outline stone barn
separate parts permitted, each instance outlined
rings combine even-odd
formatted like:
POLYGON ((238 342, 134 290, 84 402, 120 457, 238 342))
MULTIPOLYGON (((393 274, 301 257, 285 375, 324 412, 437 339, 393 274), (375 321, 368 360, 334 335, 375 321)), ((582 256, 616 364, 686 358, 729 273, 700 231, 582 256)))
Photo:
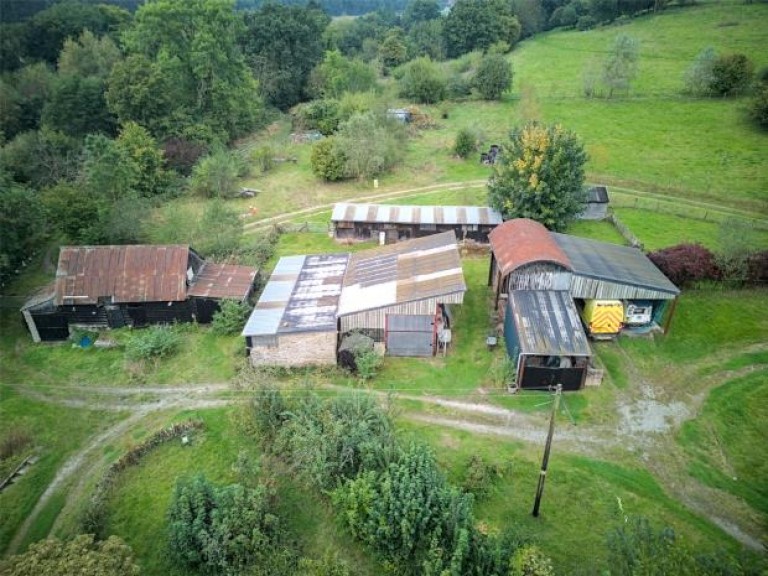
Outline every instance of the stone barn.
POLYGON ((202 323, 210 322, 222 299, 248 300, 258 271, 251 267, 208 263, 187 245, 113 245, 109 246, 65 246, 60 249, 55 282, 26 302, 20 311, 35 342, 67 339, 72 328, 93 329, 131 327, 196 321, 202 323))
POLYGON ((407 206, 368 204, 337 203, 334 208, 331 219, 333 234, 337 240, 373 240, 381 244, 388 244, 448 231, 452 231, 457 239, 487 243, 490 231, 503 222, 501 214, 492 208, 477 206, 407 206))
POLYGON ((342 282, 349 258, 349 254, 330 254, 326 255, 294 256, 280 258, 242 332, 246 342, 246 350, 253 365, 299 366, 308 365, 335 365, 337 345, 337 310, 342 288, 342 282))

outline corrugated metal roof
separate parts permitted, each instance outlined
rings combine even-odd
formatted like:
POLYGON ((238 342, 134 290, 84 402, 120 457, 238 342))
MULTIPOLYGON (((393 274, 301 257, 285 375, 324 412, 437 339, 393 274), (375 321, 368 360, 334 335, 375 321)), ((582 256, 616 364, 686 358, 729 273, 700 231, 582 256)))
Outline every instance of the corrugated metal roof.
POLYGON ((681 292, 639 249, 557 233, 551 233, 552 238, 567 256, 575 275, 645 288, 676 295, 681 292))
POLYGON ((513 219, 502 224, 490 232, 489 237, 491 248, 501 271, 504 276, 525 265, 535 262, 553 262, 570 271, 571 267, 567 256, 554 240, 547 229, 541 224, 531 219, 513 219))
POLYGON ((609 202, 607 188, 603 186, 595 186, 588 189, 587 194, 587 203, 597 203, 604 204, 609 202))
POLYGON ((567 291, 559 291, 516 290, 509 293, 508 313, 512 314, 522 354, 554 356, 591 356, 591 351, 573 300, 567 291))
POLYGON ((274 270, 242 332, 243 336, 273 335, 281 333, 336 330, 336 313, 349 254, 329 254, 331 255, 295 256, 281 258, 274 270))
POLYGON ((490 207, 470 206, 421 206, 338 203, 334 206, 331 221, 410 224, 432 224, 455 225, 465 224, 474 225, 488 225, 495 226, 502 223, 502 217, 500 213, 490 207))
POLYGON ((183 245, 154 246, 150 245, 123 245, 119 246, 65 246, 61 248, 55 282, 55 304, 96 304, 100 298, 108 298, 115 303, 173 301, 186 300, 186 272, 188 264, 189 248, 183 245))
POLYGON ((352 254, 344 280, 344 287, 339 304, 339 315, 345 315, 395 304, 466 291, 466 287, 454 232, 449 231, 352 254))
POLYGON ((245 266, 222 264, 205 263, 199 271, 195 279, 195 283, 188 289, 188 296, 218 299, 229 298, 243 300, 248 296, 257 272, 256 268, 245 266))

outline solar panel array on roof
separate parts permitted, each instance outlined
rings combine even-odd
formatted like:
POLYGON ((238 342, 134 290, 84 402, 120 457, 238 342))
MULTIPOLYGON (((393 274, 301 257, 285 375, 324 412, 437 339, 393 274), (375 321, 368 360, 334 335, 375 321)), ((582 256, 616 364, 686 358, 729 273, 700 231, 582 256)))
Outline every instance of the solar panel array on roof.
POLYGON ((565 291, 515 290, 509 293, 509 313, 513 314, 521 354, 543 356, 591 356, 591 351, 577 311, 570 294, 565 291))
POLYGON ((679 290, 639 249, 557 233, 551 233, 554 240, 567 256, 573 271, 577 275, 650 289, 675 295, 679 294, 679 290))
POLYGON ((334 206, 331 220, 335 222, 343 221, 347 222, 442 225, 484 225, 495 226, 502 223, 502 218, 500 213, 490 207, 472 206, 421 206, 338 203, 334 206))

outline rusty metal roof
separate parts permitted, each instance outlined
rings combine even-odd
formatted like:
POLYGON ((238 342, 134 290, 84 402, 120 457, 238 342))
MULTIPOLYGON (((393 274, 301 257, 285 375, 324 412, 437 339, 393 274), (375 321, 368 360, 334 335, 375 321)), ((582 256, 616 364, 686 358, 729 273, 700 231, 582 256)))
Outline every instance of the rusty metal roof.
POLYGON ((248 297, 257 271, 256 268, 246 266, 210 263, 206 262, 197 274, 193 285, 189 287, 188 296, 195 297, 218 299, 229 298, 243 300, 248 297))
POLYGON ((336 203, 330 220, 334 221, 380 223, 416 224, 453 225, 486 225, 495 226, 502 223, 502 215, 492 208, 479 206, 425 206, 336 203))
POLYGON ((55 282, 55 301, 57 305, 90 304, 97 303, 100 298, 116 303, 163 301, 182 301, 186 299, 186 275, 190 247, 183 245, 154 246, 150 245, 122 245, 118 246, 66 246, 61 248, 55 282))
POLYGON ((509 293, 509 310, 514 322, 521 354, 528 355, 559 356, 591 356, 591 350, 582 326, 579 316, 572 298, 567 291, 514 290, 509 293))
POLYGON ((566 254, 543 225, 533 220, 527 219, 512 219, 493 229, 489 235, 490 245, 503 276, 525 265, 535 262, 551 262, 560 265, 571 271, 571 264, 566 254))
POLYGON ((242 336, 262 336, 296 332, 336 331, 337 306, 342 289, 342 282, 349 254, 327 254, 323 255, 282 257, 274 270, 242 332, 242 336))
POLYGON ((455 235, 453 231, 449 231, 352 254, 344 278, 344 287, 339 304, 339 316, 402 303, 466 291, 466 284, 464 279, 455 235))

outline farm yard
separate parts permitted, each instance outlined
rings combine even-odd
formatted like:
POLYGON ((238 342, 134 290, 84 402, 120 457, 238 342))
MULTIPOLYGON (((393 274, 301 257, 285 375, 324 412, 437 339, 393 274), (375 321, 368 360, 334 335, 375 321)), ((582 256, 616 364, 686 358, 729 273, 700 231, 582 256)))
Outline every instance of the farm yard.
MULTIPOLYGON (((491 347, 486 338, 497 330, 488 246, 457 246, 465 290, 461 304, 451 305, 452 338, 446 352, 420 358, 384 356, 370 374, 351 373, 336 365, 291 367, 253 366, 240 329, 226 333, 215 326, 179 322, 168 328, 169 352, 152 358, 130 353, 143 331, 126 327, 100 332, 104 346, 33 342, 19 311, 30 295, 54 278, 58 244, 52 244, 3 288, 0 312, 0 482, 30 456, 34 459, 0 494, 0 550, 5 558, 48 536, 67 538, 82 532, 119 536, 130 546, 143 574, 188 574, 169 554, 168 512, 181 480, 201 474, 215 485, 268 486, 273 510, 297 555, 346 566, 349 574, 376 575, 389 569, 380 552, 353 537, 337 506, 342 493, 302 470, 305 461, 289 451, 287 436, 267 442, 265 400, 279 393, 287 411, 350 404, 362 412, 370 399, 389 422, 399 445, 426 444, 446 482, 472 497, 473 530, 491 539, 509 533, 551 558, 555 574, 605 574, 614 568, 610 537, 640 517, 659 530, 669 526, 685 549, 740 558, 746 575, 765 571, 768 517, 768 453, 768 287, 705 282, 682 288, 667 332, 588 342, 603 382, 561 395, 540 518, 531 515, 554 397, 547 390, 510 391, 511 365, 503 340, 491 347)), ((587 183, 607 186, 612 220, 571 222, 564 235, 595 242, 628 245, 628 233, 648 252, 684 243, 699 243, 717 254, 733 245, 735 233, 751 250, 768 248, 768 137, 742 119, 745 98, 707 99, 682 97, 678 84, 687 65, 706 45, 746 52, 758 68, 768 65, 765 43, 766 4, 706 3, 630 20, 620 27, 641 41, 640 73, 629 94, 612 100, 581 97, 583 67, 607 49, 619 26, 604 26, 588 32, 555 30, 525 40, 508 55, 515 73, 513 88, 497 103, 470 101, 419 106, 436 123, 410 134, 401 164, 380 178, 323 183, 310 170, 311 144, 290 141, 291 121, 281 114, 269 127, 237 143, 244 150, 269 145, 279 157, 296 159, 243 179, 237 185, 259 191, 254 197, 227 199, 243 223, 242 247, 272 243, 258 264, 259 291, 283 257, 347 253, 351 261, 364 261, 378 241, 334 240, 331 220, 336 202, 418 206, 488 206, 488 168, 472 157, 462 161, 451 153, 456 131, 470 127, 479 137, 481 151, 504 140, 514 124, 534 118, 563 124, 579 133, 588 150, 587 183)), ((169 202, 176 209, 200 215, 210 201, 185 194, 169 202)))

